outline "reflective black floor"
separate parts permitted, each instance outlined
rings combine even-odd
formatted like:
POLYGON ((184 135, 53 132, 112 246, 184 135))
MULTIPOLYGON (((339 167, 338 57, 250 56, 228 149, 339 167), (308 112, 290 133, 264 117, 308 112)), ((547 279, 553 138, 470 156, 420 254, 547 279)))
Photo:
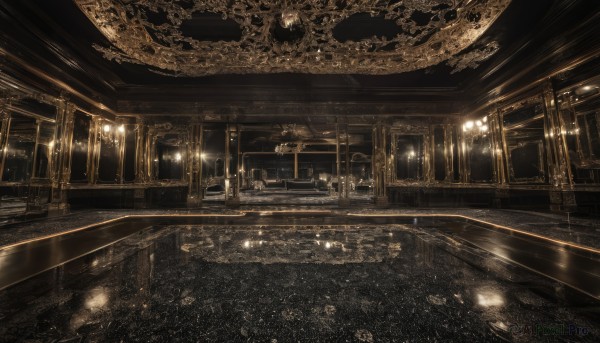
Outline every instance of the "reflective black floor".
MULTIPOLYGON (((215 223, 208 225, 160 225, 126 237, 109 246, 45 272, 0 292, 0 341, 124 342, 207 341, 342 341, 372 342, 377 341, 513 341, 522 342, 557 341, 600 341, 599 302, 557 282, 514 264, 478 247, 493 243, 494 236, 469 243, 469 227, 443 227, 436 222, 419 221, 408 224, 361 224, 345 225, 326 223, 330 219, 320 218, 318 224, 284 225, 284 221, 254 225, 215 223)), ((504 242, 497 245, 503 250, 514 242, 504 242)))

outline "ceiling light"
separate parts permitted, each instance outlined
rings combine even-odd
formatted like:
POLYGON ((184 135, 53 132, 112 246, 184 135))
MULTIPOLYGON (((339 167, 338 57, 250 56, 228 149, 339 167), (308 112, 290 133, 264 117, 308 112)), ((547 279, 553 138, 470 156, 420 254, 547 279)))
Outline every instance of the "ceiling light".
POLYGON ((284 28, 288 28, 288 29, 300 23, 300 16, 298 11, 294 9, 286 9, 282 11, 281 18, 281 23, 284 28))

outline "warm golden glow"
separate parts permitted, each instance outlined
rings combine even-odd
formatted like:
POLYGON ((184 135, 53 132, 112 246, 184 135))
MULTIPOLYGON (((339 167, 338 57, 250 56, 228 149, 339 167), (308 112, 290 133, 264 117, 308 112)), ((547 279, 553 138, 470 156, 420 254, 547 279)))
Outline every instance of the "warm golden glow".
POLYGON ((176 76, 201 76, 214 74, 294 72, 318 74, 390 74, 415 70, 445 62, 456 72, 469 68, 475 68, 498 51, 500 45, 495 40, 484 44, 473 44, 507 8, 511 0, 490 0, 483 2, 443 1, 448 6, 443 6, 436 0, 403 1, 400 7, 396 2, 348 1, 339 7, 335 1, 320 1, 298 0, 289 3, 281 1, 249 1, 240 6, 239 2, 215 1, 194 1, 189 9, 176 2, 165 0, 119 1, 113 0, 74 0, 78 7, 108 40, 111 46, 93 45, 109 60, 145 65, 155 68, 158 73, 176 76), (181 27, 183 22, 190 19, 195 12, 208 12, 220 15, 238 26, 241 32, 240 40, 220 41, 215 42, 198 40, 185 35, 181 27), (400 33, 390 37, 378 35, 341 42, 334 37, 334 30, 341 23, 360 13, 369 13, 374 16, 383 15, 398 25, 400 33), (292 42, 278 40, 271 29, 278 24, 288 31, 295 31, 300 38, 292 42), (155 25, 146 12, 165 12, 167 20, 160 25, 155 25), (425 12, 436 19, 426 23, 419 23, 411 18, 415 12, 425 12), (155 40, 155 36, 161 37, 160 41, 155 40), (392 50, 385 48, 395 46, 392 50))

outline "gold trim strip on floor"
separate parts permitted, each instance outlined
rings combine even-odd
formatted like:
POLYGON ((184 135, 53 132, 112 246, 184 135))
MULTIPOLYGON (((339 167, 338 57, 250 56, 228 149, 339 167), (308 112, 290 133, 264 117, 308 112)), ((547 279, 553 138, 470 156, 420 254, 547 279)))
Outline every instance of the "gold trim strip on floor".
POLYGON ((173 216, 184 217, 238 217, 245 216, 244 212, 235 214, 161 214, 150 214, 146 215, 140 214, 134 214, 126 215, 107 220, 60 232, 53 234, 43 236, 29 239, 6 245, 0 246, 0 251, 10 249, 22 245, 34 242, 57 237, 85 230, 98 226, 109 224, 130 218, 159 217, 169 217, 173 216))
POLYGON ((261 215, 268 215, 276 213, 278 214, 280 213, 284 214, 285 213, 294 213, 298 214, 301 213, 322 214, 330 214, 334 213, 330 210, 303 210, 300 209, 296 210, 242 210, 241 212, 246 213, 244 214, 251 213, 257 213, 261 215))
POLYGON ((518 233, 524 235, 552 242, 559 245, 563 245, 597 254, 600 254, 600 249, 598 249, 561 240, 556 239, 541 235, 509 227, 502 225, 489 222, 464 215, 452 214, 402 214, 368 213, 370 214, 362 213, 347 213, 348 216, 377 217, 409 217, 413 218, 424 217, 439 217, 460 218, 477 222, 496 228, 518 233))
MULTIPOLYGON (((264 211, 249 211, 233 214, 133 214, 127 215, 69 230, 49 235, 34 238, 14 243, 8 245, 0 246, 0 251, 5 250, 33 242, 57 237, 89 229, 94 227, 108 224, 129 218, 147 218, 170 217, 240 217, 244 216, 248 213, 259 213, 262 215, 269 215, 275 213, 309 213, 332 214, 331 210, 286 210, 264 211)), ((348 213, 347 216, 374 217, 408 217, 412 218, 425 217, 436 217, 459 218, 469 220, 493 227, 552 242, 556 244, 570 247, 598 254, 600 254, 600 249, 590 247, 568 242, 529 232, 485 221, 464 215, 452 214, 396 214, 374 213, 348 213)))

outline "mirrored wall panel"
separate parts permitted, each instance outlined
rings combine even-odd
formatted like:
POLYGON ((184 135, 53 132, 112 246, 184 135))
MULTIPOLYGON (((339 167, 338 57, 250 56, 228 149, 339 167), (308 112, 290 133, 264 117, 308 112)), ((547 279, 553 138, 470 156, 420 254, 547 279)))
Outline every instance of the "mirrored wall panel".
POLYGON ((398 134, 394 135, 395 145, 395 174, 396 180, 415 181, 422 181, 424 178, 423 170, 424 156, 424 143, 425 139, 424 135, 398 134))
POLYGON ((574 182, 578 184, 600 183, 600 77, 596 77, 562 90, 559 94, 558 100, 563 128, 563 133, 567 146, 569 160, 574 182))
POLYGON ((502 114, 503 125, 504 129, 503 133, 506 146, 508 174, 510 183, 543 183, 547 182, 547 162, 545 154, 546 148, 544 110, 543 103, 541 97, 535 96, 516 103, 503 109, 502 114))
POLYGON ((104 121, 101 129, 99 146, 100 150, 99 152, 98 179, 98 183, 114 183, 119 182, 119 162, 121 145, 124 144, 125 126, 123 125, 116 125, 110 122, 104 121))
POLYGON ((156 150, 157 158, 156 162, 158 167, 157 174, 159 180, 181 180, 184 178, 185 160, 185 149, 183 141, 178 134, 167 134, 158 138, 156 144, 156 150))
POLYGON ((70 183, 87 183, 88 181, 87 169, 88 155, 88 149, 90 136, 91 118, 83 112, 77 111, 74 114, 74 125, 72 146, 71 169, 71 174, 70 183))
POLYGON ((468 181, 479 183, 491 183, 495 181, 493 158, 492 139, 490 130, 488 117, 486 116, 481 118, 469 120, 464 123, 462 127, 463 150, 468 168, 468 181))
POLYGON ((4 153, 3 160, 4 160, 3 167, 2 181, 9 182, 27 182, 32 177, 35 146, 37 131, 37 126, 36 119, 31 117, 16 113, 11 113, 8 140, 4 153))

